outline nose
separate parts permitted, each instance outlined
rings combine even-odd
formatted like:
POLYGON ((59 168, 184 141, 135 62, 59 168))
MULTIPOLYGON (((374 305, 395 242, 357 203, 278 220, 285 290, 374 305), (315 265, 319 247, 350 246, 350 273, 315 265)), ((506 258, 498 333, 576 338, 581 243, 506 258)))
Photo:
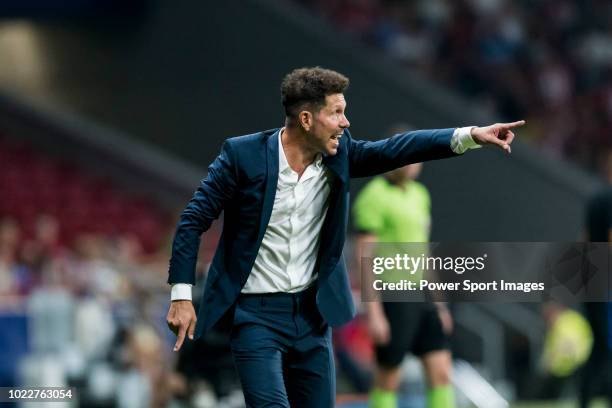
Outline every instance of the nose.
POLYGON ((342 129, 350 127, 350 123, 347 118, 347 117, 343 115, 343 120, 341 124, 342 129))

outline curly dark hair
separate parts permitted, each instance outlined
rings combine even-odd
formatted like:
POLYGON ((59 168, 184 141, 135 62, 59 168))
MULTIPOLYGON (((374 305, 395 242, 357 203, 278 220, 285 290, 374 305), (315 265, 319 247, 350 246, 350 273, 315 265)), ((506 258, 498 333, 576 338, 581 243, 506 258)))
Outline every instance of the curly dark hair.
POLYGON ((291 118, 295 118, 299 112, 299 109, 305 105, 310 105, 311 108, 318 110, 325 104, 325 99, 327 95, 345 92, 349 85, 349 79, 345 76, 335 71, 319 67, 297 68, 285 76, 281 84, 281 101, 284 107, 286 116, 291 118))

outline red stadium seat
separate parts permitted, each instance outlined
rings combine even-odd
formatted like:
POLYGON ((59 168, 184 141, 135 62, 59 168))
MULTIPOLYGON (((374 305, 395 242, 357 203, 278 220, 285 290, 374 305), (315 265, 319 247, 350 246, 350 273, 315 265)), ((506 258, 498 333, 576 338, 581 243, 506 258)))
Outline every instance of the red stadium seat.
POLYGON ((139 240, 146 252, 153 252, 163 240, 161 236, 165 232, 162 226, 166 224, 169 216, 155 206, 150 197, 134 197, 116 188, 110 180, 97 178, 90 175, 76 164, 64 160, 59 161, 35 151, 29 146, 21 141, 17 142, 0 135, 0 189, 3 193, 0 202, 0 217, 10 216, 19 220, 27 237, 32 237, 37 216, 41 214, 48 214, 56 217, 59 221, 61 238, 63 242, 72 242, 80 233, 95 232, 110 236, 122 234, 134 234, 139 240))

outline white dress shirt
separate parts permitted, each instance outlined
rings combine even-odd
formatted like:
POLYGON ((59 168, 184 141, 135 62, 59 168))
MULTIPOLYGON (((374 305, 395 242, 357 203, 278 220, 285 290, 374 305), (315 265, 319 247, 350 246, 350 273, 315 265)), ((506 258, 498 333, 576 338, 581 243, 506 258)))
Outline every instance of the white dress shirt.
POLYGON ((313 163, 307 166, 301 177, 289 166, 282 144, 282 129, 278 135, 279 144, 279 172, 275 198, 271 216, 252 270, 242 292, 243 293, 298 292, 307 288, 317 278, 314 269, 319 248, 320 233, 328 207, 328 201, 330 193, 331 177, 330 171, 322 164, 322 155, 318 154, 313 163))
MULTIPOLYGON (((252 270, 241 293, 299 292, 311 285, 317 277, 314 269, 319 247, 321 229, 327 212, 331 177, 329 171, 322 163, 322 154, 317 155, 313 163, 306 168, 301 177, 289 166, 283 149, 281 136, 284 128, 277 133, 279 146, 279 173, 275 199, 270 219, 252 270)), ((473 141, 470 133, 473 126, 455 129, 451 141, 451 149, 458 154, 463 154, 466 150, 482 147, 473 141)), ((172 285, 171 300, 192 300, 191 284, 177 283, 172 285)))

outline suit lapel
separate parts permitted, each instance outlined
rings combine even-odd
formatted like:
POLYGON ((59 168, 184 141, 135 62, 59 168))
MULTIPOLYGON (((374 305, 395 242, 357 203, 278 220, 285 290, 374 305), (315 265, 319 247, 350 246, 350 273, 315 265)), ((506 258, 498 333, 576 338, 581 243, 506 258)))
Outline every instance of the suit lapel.
POLYGON ((345 216, 343 212, 345 209, 346 192, 348 188, 349 178, 346 163, 346 155, 345 157, 340 150, 335 156, 327 156, 322 160, 326 167, 330 170, 334 177, 331 187, 328 210, 325 221, 322 228, 320 245, 318 257, 318 265, 319 279, 325 280, 335 265, 335 263, 332 258, 338 259, 342 251, 346 226, 344 222, 345 216))
POLYGON ((334 175, 337 179, 343 183, 348 183, 348 176, 342 167, 341 159, 338 154, 334 156, 325 156, 323 159, 323 164, 330 170, 331 170, 334 175))
POLYGON ((263 199, 262 211, 260 221, 258 241, 261 242, 271 215, 278 181, 279 163, 279 156, 278 143, 279 131, 276 131, 273 135, 268 138, 266 149, 266 162, 267 172, 265 189, 263 199))

